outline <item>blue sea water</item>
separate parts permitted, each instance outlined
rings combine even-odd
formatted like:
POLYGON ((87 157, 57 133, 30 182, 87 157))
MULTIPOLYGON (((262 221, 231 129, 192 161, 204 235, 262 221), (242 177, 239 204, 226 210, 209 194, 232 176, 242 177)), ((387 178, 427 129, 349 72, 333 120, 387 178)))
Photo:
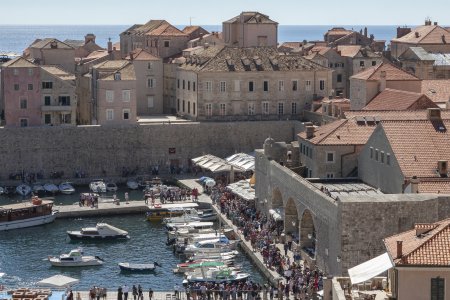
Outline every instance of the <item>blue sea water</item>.
MULTIPOLYGON (((109 37, 114 42, 119 41, 119 35, 123 30, 127 29, 130 25, 0 25, 0 52, 11 52, 20 53, 37 38, 45 38, 49 37, 56 38, 63 41, 67 39, 78 40, 83 40, 86 33, 94 33, 97 37, 96 41, 101 46, 106 47, 109 37)), ((298 41, 309 40, 323 40, 323 34, 329 29, 336 26, 332 25, 308 26, 310 25, 279 25, 279 42, 298 41)), ((374 34, 376 40, 385 40, 388 42, 395 37, 397 25, 390 25, 388 26, 367 26, 369 35, 374 34)), ((210 31, 221 31, 221 25, 201 25, 206 29, 210 31)), ((359 31, 365 27, 361 25, 355 26, 351 25, 338 26, 359 31)), ((178 28, 183 28, 185 25, 179 25, 178 28)))

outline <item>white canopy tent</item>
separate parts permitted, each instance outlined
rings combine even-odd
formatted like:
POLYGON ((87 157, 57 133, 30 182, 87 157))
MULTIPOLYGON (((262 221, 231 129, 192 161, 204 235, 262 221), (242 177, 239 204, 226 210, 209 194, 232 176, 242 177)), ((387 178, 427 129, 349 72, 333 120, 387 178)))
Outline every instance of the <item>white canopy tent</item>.
POLYGON ((383 254, 363 263, 352 268, 348 270, 349 276, 352 284, 357 284, 371 279, 391 268, 394 266, 390 258, 388 252, 383 254))
POLYGON ((74 278, 58 274, 48 278, 42 280, 38 282, 37 283, 38 286, 43 287, 60 288, 64 288, 69 287, 79 282, 79 280, 74 278))
POLYGON ((241 180, 241 181, 234 183, 228 185, 227 188, 230 192, 248 201, 254 201, 256 197, 255 195, 255 191, 250 185, 250 184, 249 180, 241 180))
POLYGON ((232 165, 237 168, 243 169, 245 171, 255 170, 255 157, 248 154, 242 153, 238 153, 233 155, 226 158, 225 160, 231 165, 232 165))
POLYGON ((223 159, 209 154, 206 155, 195 158, 192 159, 192 162, 196 165, 204 169, 206 169, 210 171, 215 173, 222 172, 232 172, 236 171, 241 172, 246 170, 238 166, 235 166, 223 159))

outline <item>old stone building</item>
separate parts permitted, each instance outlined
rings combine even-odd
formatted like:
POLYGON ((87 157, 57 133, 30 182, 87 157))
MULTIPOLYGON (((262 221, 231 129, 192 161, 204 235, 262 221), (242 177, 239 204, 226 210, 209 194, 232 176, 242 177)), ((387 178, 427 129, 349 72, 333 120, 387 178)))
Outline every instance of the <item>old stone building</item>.
POLYGON ((44 39, 38 39, 34 42, 26 49, 24 53, 24 57, 32 61, 37 64, 42 65, 57 65, 61 67, 66 71, 73 73, 75 72, 75 48, 69 45, 54 38, 46 38, 44 39))
POLYGON ((153 55, 163 58, 167 58, 179 53, 184 49, 185 49, 189 40, 189 35, 183 32, 164 20, 151 20, 143 25, 139 24, 135 24, 120 34, 120 49, 123 57, 127 56, 132 51, 139 48, 149 51, 153 55))
POLYGON ((430 52, 421 47, 409 47, 398 59, 403 69, 415 75, 419 78, 425 80, 429 80, 450 79, 450 52, 443 53, 439 52, 430 52))
POLYGON ((380 52, 384 50, 385 46, 385 41, 381 40, 376 40, 372 33, 369 37, 367 27, 364 28, 364 33, 362 30, 359 32, 353 30, 349 30, 342 27, 334 27, 326 32, 324 35, 324 40, 327 44, 327 46, 334 47, 345 45, 359 45, 363 47, 367 47, 376 52, 380 52))
POLYGON ((439 26, 437 22, 432 23, 430 20, 426 20, 424 25, 416 27, 409 33, 398 38, 392 39, 390 47, 392 58, 397 60, 409 47, 422 47, 426 51, 437 53, 450 53, 450 32, 445 28, 439 26))
POLYGON ((227 46, 236 47, 262 47, 266 46, 273 47, 277 47, 278 43, 278 23, 272 20, 268 16, 258 12, 242 12, 240 15, 224 22, 222 32, 224 42, 227 46))
POLYGON ((256 47, 246 48, 224 47, 206 47, 200 53, 187 57, 185 62, 177 70, 177 113, 196 120, 259 120, 282 119, 298 119, 303 109, 311 107, 312 100, 318 97, 325 97, 330 94, 332 78, 332 71, 327 68, 305 59, 299 55, 292 54, 288 55, 280 54, 274 47, 256 47))

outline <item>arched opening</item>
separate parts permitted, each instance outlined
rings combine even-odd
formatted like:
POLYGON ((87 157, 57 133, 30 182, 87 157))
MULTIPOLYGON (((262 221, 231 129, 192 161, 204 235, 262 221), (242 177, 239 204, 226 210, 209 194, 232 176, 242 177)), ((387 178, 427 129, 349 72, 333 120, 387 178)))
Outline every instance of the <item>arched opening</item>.
POLYGON ((283 201, 281 193, 279 189, 277 188, 275 188, 272 193, 272 197, 271 206, 272 209, 281 208, 283 207, 283 201))
POLYGON ((292 235, 294 241, 298 241, 299 227, 299 218, 297 208, 293 199, 289 198, 286 204, 285 210, 284 211, 285 215, 284 220, 285 220, 284 225, 286 235, 292 235))
POLYGON ((317 241, 316 236, 316 232, 312 213, 308 210, 305 210, 302 216, 300 227, 300 243, 302 250, 308 254, 311 258, 315 259, 316 249, 316 245, 317 241))
POLYGON ((281 193, 279 189, 275 188, 272 192, 271 207, 269 210, 270 217, 275 221, 277 234, 280 235, 284 228, 284 214, 283 201, 281 193))

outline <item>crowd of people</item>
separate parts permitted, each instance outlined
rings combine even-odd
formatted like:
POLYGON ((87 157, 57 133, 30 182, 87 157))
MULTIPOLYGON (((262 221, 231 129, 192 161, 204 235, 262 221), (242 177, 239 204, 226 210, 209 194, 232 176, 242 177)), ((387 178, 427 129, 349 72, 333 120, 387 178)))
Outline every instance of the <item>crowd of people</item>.
MULTIPOLYGON (((117 294, 117 300, 127 300, 132 298, 134 300, 144 300, 144 291, 143 287, 139 284, 137 285, 133 285, 130 290, 129 286, 125 284, 126 285, 120 286, 118 287, 117 294)), ((152 300, 154 292, 151 287, 150 289, 149 287, 148 294, 149 300, 152 300)))
POLYGON ((223 283, 191 283, 186 286, 186 293, 187 299, 200 300, 261 300, 261 293, 267 291, 267 285, 263 286, 257 283, 254 283, 250 281, 245 282, 223 283))

